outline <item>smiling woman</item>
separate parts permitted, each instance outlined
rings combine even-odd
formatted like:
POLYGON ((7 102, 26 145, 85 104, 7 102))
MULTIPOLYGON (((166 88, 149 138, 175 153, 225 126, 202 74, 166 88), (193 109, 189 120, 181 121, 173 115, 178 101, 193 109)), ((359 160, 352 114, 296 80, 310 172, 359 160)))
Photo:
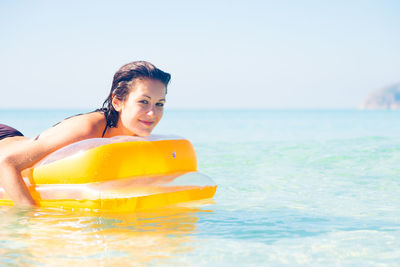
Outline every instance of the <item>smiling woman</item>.
MULTIPOLYGON (((4 138, 0 140, 0 184, 15 204, 32 206, 36 203, 31 196, 21 176, 21 172, 25 169, 31 167, 42 158, 60 148, 75 142, 91 138, 112 137, 121 135, 134 136, 148 136, 162 118, 167 88, 171 76, 148 62, 142 61, 136 61, 123 66, 115 73, 110 93, 104 103, 102 108, 90 113, 71 117, 44 132, 34 139, 21 136, 23 134, 13 135, 0 133, 4 138)), ((3 128, 7 130, 12 128, 5 126, 3 128)))

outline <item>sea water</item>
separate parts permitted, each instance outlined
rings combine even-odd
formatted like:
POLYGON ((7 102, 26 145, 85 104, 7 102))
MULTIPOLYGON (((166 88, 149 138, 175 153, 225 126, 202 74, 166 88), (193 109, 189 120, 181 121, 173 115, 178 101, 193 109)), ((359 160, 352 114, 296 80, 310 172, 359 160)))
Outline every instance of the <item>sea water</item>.
MULTIPOLYGON (((199 203, 193 207, 183 207, 151 212, 119 214, 99 214, 54 210, 0 207, 0 265, 59 266, 163 266, 187 265, 192 266, 272 266, 285 264, 292 265, 369 265, 396 266, 400 264, 400 111, 312 110, 167 110, 155 133, 181 135, 191 140, 197 152, 199 171, 213 178, 219 188, 212 202, 199 203)), ((29 136, 34 136, 66 117, 86 110, 1 110, 0 122, 11 125, 29 136)))

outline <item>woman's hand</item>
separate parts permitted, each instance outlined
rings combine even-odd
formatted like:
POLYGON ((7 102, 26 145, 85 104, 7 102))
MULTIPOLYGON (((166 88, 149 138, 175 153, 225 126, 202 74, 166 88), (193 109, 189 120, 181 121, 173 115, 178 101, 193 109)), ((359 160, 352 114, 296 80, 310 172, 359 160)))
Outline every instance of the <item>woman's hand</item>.
POLYGON ((28 189, 22 178, 17 162, 15 162, 12 151, 14 146, 15 151, 18 151, 22 146, 28 142, 32 142, 28 139, 20 140, 15 142, 0 146, 0 185, 6 192, 10 198, 16 205, 23 206, 35 206, 36 204, 34 200, 30 194, 28 189))

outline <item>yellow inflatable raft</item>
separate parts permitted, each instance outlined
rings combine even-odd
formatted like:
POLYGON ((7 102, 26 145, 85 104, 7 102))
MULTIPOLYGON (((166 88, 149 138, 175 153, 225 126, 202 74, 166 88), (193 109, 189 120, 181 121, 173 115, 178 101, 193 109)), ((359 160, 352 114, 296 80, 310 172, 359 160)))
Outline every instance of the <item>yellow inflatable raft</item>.
MULTIPOLYGON (((179 137, 153 135, 146 138, 122 136, 110 138, 98 138, 81 141, 65 147, 47 156, 32 168, 23 172, 24 178, 33 197, 41 207, 51 207, 97 211, 138 211, 158 208, 184 202, 212 198, 216 191, 216 186, 210 178, 198 172, 195 152, 190 142, 179 137)), ((13 205, 4 190, 0 187, 0 205, 13 205)))

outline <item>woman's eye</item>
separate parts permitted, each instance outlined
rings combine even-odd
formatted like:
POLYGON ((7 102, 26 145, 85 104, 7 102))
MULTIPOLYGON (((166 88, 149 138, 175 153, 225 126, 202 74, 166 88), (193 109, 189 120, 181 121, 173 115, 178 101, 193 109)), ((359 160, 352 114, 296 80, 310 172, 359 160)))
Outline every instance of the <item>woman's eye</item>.
POLYGON ((140 100, 139 103, 148 104, 148 101, 146 100, 140 100))
POLYGON ((164 105, 164 103, 159 102, 161 103, 156 103, 156 106, 163 107, 164 105))

